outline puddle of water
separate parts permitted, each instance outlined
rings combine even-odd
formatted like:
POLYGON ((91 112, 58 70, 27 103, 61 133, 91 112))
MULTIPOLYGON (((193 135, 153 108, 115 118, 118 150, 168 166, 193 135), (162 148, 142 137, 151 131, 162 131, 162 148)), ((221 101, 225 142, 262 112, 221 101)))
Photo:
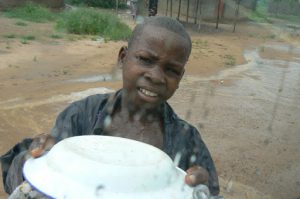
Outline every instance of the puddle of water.
MULTIPOLYGON (((235 79, 235 85, 218 88, 218 95, 249 98, 269 101, 293 106, 300 107, 300 102, 295 104, 296 99, 300 100, 300 91, 299 87, 300 77, 300 63, 289 61, 265 59, 261 58, 259 54, 259 49, 254 49, 256 50, 245 51, 244 56, 248 63, 241 65, 222 71, 217 75, 204 78, 200 78, 196 76, 186 76, 184 80, 204 82, 213 80, 222 81, 225 79, 235 79), (279 96, 280 100, 278 101, 279 96)), ((284 46, 276 45, 275 48, 280 48, 288 50, 288 45, 284 46)), ((292 48, 295 49, 300 49, 300 48, 292 48)))
MULTIPOLYGON (((227 77, 236 74, 237 71, 242 72, 243 78, 239 79, 234 86, 234 90, 232 87, 226 88, 221 89, 228 94, 236 96, 251 96, 255 95, 255 99, 262 99, 274 102, 278 100, 278 96, 280 96, 280 103, 285 103, 283 104, 290 105, 296 99, 300 99, 300 93, 294 88, 298 88, 297 84, 300 80, 300 63, 277 60, 262 59, 259 55, 258 50, 245 52, 245 57, 251 56, 251 61, 247 64, 242 66, 238 66, 234 74, 229 71, 222 73, 227 75, 227 77), (240 68, 245 68, 243 67, 247 66, 247 70, 241 71, 240 68), (253 76, 259 77, 256 80, 250 77, 253 76)), ((297 107, 300 107, 299 103, 297 103, 297 107)))
POLYGON ((110 74, 103 74, 101 75, 93 76, 82 78, 71 80, 69 81, 74 82, 82 82, 87 83, 96 82, 111 81, 113 80, 113 76, 110 74))
POLYGON ((44 99, 37 101, 29 102, 25 102, 17 98, 15 99, 11 99, 0 103, 0 109, 7 110, 7 109, 11 109, 23 107, 32 107, 41 105, 54 103, 58 102, 62 102, 66 101, 70 103, 87 97, 91 95, 98 94, 103 94, 107 93, 114 92, 114 90, 103 87, 99 87, 101 88, 93 88, 82 91, 77 92, 73 92, 67 95, 62 95, 52 96, 52 97, 48 99, 44 99))
POLYGON ((289 53, 300 54, 300 47, 292 46, 293 45, 281 44, 264 44, 266 45, 262 45, 265 47, 275 49, 273 50, 283 51, 287 53, 289 53))

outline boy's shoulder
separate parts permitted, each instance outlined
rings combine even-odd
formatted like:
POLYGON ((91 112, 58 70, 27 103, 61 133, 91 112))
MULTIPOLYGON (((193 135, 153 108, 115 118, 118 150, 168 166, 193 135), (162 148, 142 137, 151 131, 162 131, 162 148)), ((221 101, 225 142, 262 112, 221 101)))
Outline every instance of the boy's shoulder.
POLYGON ((184 129, 185 132, 195 133, 199 134, 199 133, 196 127, 191 124, 187 121, 178 116, 171 106, 167 103, 166 102, 166 106, 165 117, 167 117, 167 123, 171 124, 174 127, 172 128, 180 129, 184 129))
POLYGON ((72 102, 70 106, 85 107, 91 106, 95 106, 101 103, 102 103, 110 98, 110 96, 114 95, 115 92, 109 92, 105 93, 97 94, 90 95, 84 98, 77 101, 72 102))

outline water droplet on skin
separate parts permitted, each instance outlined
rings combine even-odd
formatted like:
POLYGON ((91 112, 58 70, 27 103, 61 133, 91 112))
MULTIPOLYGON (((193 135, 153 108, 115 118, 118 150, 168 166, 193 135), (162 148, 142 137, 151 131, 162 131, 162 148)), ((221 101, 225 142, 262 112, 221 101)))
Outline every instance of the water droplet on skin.
POLYGON ((110 126, 112 121, 111 117, 110 116, 106 116, 108 117, 105 117, 104 122, 104 127, 106 128, 110 126))
POLYGON ((178 166, 182 155, 179 151, 178 154, 177 152, 174 159, 174 163, 177 168, 178 166))
POLYGON ((193 154, 190 158, 190 162, 193 163, 196 161, 196 156, 194 155, 193 154))

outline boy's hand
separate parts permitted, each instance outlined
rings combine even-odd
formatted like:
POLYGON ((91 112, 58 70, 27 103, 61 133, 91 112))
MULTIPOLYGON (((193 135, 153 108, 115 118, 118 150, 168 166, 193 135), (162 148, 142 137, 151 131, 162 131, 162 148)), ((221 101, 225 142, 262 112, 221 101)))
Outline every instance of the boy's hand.
POLYGON ((46 151, 52 148, 56 142, 55 138, 53 137, 49 134, 40 134, 34 138, 32 143, 31 144, 29 148, 29 152, 32 157, 36 158, 42 156, 45 152, 46 151))
POLYGON ((191 186, 196 186, 200 184, 203 184, 208 185, 208 181, 209 175, 206 169, 203 168, 199 166, 193 166, 186 171, 187 173, 185 177, 185 183, 191 186))

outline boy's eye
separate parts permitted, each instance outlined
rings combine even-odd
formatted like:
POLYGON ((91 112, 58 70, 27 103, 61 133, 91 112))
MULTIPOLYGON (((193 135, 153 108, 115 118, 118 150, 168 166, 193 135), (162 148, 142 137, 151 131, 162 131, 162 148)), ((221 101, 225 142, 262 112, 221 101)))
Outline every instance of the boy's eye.
POLYGON ((144 56, 137 56, 137 59, 143 64, 149 65, 153 63, 154 62, 150 59, 144 56))
POLYGON ((178 70, 173 68, 167 68, 167 73, 171 75, 180 76, 181 75, 181 71, 178 70))

